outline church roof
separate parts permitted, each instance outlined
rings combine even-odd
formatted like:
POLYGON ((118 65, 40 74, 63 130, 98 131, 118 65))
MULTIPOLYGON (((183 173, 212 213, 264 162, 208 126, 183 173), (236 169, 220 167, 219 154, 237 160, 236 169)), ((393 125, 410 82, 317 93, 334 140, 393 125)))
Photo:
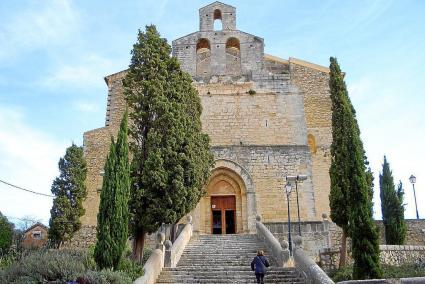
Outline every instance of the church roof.
POLYGON ((328 73, 330 72, 330 69, 327 67, 316 64, 310 62, 295 58, 291 57, 289 57, 289 63, 291 63, 307 67, 313 69, 323 72, 328 73))
POLYGON ((265 60, 278 62, 284 64, 295 64, 309 68, 326 73, 330 73, 330 69, 327 67, 313 63, 303 60, 292 57, 289 57, 289 60, 284 59, 273 55, 268 54, 264 54, 264 58, 265 60))
POLYGON ((219 1, 215 1, 215 2, 209 4, 205 6, 200 8, 199 10, 201 10, 211 6, 219 5, 224 6, 230 7, 234 9, 236 9, 236 7, 223 3, 219 1))

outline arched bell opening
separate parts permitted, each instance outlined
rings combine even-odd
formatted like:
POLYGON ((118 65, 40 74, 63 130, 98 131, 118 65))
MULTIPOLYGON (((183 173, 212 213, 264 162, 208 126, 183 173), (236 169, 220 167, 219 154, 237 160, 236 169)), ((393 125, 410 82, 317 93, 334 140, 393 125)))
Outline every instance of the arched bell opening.
POLYGON ((196 72, 197 76, 209 76, 211 73, 211 48, 209 40, 205 38, 202 38, 198 40, 196 47, 196 72))
POLYGON ((227 40, 226 45, 225 51, 226 53, 226 74, 233 75, 235 75, 240 74, 241 70, 241 60, 240 41, 236 38, 232 37, 227 40))

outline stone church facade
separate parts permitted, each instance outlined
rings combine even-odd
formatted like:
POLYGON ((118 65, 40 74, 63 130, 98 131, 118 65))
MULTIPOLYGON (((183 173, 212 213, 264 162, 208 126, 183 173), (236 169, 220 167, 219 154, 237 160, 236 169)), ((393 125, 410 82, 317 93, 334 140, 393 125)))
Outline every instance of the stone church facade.
MULTIPOLYGON (((203 131, 209 134, 215 161, 206 189, 206 193, 192 213, 195 232, 202 234, 221 233, 250 233, 255 231, 255 217, 260 214, 264 223, 287 222, 287 201, 284 193, 285 177, 289 175, 307 175, 307 180, 298 185, 299 189, 300 217, 302 221, 321 221, 323 213, 329 214, 328 198, 330 186, 329 170, 330 162, 330 146, 332 141, 331 124, 331 105, 328 83, 330 69, 294 58, 284 59, 264 54, 264 39, 236 29, 236 8, 218 1, 199 9, 199 30, 172 42, 173 56, 177 57, 183 69, 192 76, 203 106, 202 121, 203 131), (214 21, 222 21, 222 30, 214 30, 214 21)), ((93 240, 102 183, 102 173, 110 142, 110 135, 116 135, 125 106, 122 82, 126 70, 105 77, 108 88, 107 106, 105 126, 84 133, 84 149, 88 167, 87 184, 88 196, 84 204, 87 213, 82 218, 84 238, 93 240)), ((297 217, 296 194, 291 193, 291 215, 293 219, 297 217)))

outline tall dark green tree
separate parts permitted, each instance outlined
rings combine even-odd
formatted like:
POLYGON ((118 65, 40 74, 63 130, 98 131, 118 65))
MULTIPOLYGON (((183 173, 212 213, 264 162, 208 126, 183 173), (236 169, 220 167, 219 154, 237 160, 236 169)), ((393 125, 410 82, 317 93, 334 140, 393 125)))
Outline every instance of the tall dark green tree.
POLYGON ((350 170, 348 158, 348 146, 349 142, 347 128, 351 115, 351 111, 347 105, 346 98, 348 96, 344 80, 335 59, 331 58, 331 70, 329 83, 332 103, 332 130, 333 140, 331 146, 331 158, 330 175, 331 185, 329 198, 331 211, 330 216, 333 222, 342 228, 343 233, 341 241, 340 260, 339 267, 346 266, 347 240, 349 225, 349 210, 350 202, 349 198, 350 180, 350 170))
POLYGON ((84 158, 83 148, 73 144, 66 149, 66 153, 64 157, 59 160, 59 167, 60 175, 54 180, 50 191, 55 195, 52 208, 50 211, 51 215, 49 223, 49 238, 58 248, 65 241, 70 239, 73 235, 81 226, 80 218, 85 212, 82 203, 87 194, 85 182, 87 171, 86 162, 84 158))
POLYGON ((96 262, 100 268, 111 268, 116 269, 120 263, 126 244, 128 238, 129 212, 128 206, 130 190, 130 172, 129 159, 128 136, 128 116, 126 111, 122 120, 116 143, 112 137, 111 142, 110 149, 104 169, 104 175, 99 207, 97 233, 97 242, 95 248, 94 255, 96 262))
POLYGON ((386 244, 393 245, 400 245, 404 244, 407 229, 404 217, 404 210, 403 199, 404 191, 401 182, 400 182, 396 191, 395 187, 392 172, 385 156, 384 155, 384 160, 382 172, 379 176, 380 184, 380 189, 381 207, 383 222, 385 230, 385 234, 386 244))
POLYGON ((9 250, 13 242, 14 230, 13 231, 14 227, 13 224, 9 222, 6 216, 4 216, 0 211, 0 256, 7 253, 9 250))
POLYGON ((200 116, 202 111, 201 103, 196 90, 192 85, 192 80, 189 74, 182 71, 176 58, 170 56, 171 48, 165 39, 161 38, 154 26, 147 26, 145 31, 139 31, 137 42, 133 45, 131 64, 127 74, 123 81, 125 97, 130 108, 130 119, 132 123, 130 128, 131 142, 130 147, 133 157, 131 168, 132 179, 130 205, 131 211, 131 222, 134 239, 134 257, 138 260, 142 258, 145 235, 156 231, 162 223, 173 224, 194 208, 204 193, 204 185, 208 178, 213 161, 213 157, 209 149, 209 136, 202 133, 200 116))
POLYGON ((373 180, 369 171, 366 167, 367 161, 362 142, 354 108, 349 98, 343 75, 336 59, 331 57, 330 72, 330 86, 332 105, 332 119, 333 141, 331 148, 332 161, 330 171, 331 182, 330 203, 332 220, 343 229, 345 236, 350 236, 352 240, 352 254, 354 259, 353 274, 354 279, 362 279, 379 278, 382 274, 379 262, 379 235, 373 221, 372 200, 371 196, 373 180))

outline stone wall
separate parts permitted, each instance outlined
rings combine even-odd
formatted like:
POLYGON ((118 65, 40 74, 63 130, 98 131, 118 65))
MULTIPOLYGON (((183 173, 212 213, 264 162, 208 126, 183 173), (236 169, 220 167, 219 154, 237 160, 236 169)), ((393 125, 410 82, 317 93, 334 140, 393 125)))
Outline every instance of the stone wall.
MULTIPOLYGON (((307 146, 291 146, 287 145, 275 146, 245 146, 240 146, 221 147, 217 146, 212 148, 216 159, 225 159, 233 161, 245 169, 250 175, 252 179, 255 192, 257 214, 263 218, 263 222, 276 222, 287 219, 286 200, 286 196, 283 191, 285 182, 285 176, 300 172, 305 173, 311 173, 310 154, 307 146)), ((312 187, 311 180, 307 179, 300 187, 300 191, 299 199, 301 203, 306 205, 301 208, 300 213, 303 219, 313 220, 316 219, 315 205, 315 194, 312 187)), ((296 197, 294 193, 291 197, 291 203, 295 204, 296 197)), ((291 207, 291 213, 296 215, 296 207, 291 207)))
MULTIPOLYGON (((405 243, 410 245, 414 245, 425 246, 425 219, 407 219, 406 222, 407 226, 407 230, 405 243)), ((379 221, 375 221, 380 230, 381 244, 386 244, 385 239, 385 230, 383 224, 383 223, 380 219, 379 221)))
MULTIPOLYGON (((401 245, 380 245, 380 262, 385 265, 398 266, 405 264, 414 263, 424 263, 425 259, 425 246, 401 245)), ((320 253, 320 266, 327 271, 331 271, 337 269, 339 264, 339 257, 340 253, 338 249, 333 248, 324 250, 320 253)), ((352 255, 350 249, 347 254, 347 264, 353 263, 352 255)))
MULTIPOLYGON (((321 262, 326 262, 329 267, 333 267, 339 263, 339 249, 341 241, 342 231, 335 223, 329 221, 325 218, 322 222, 313 222, 301 221, 301 231, 304 249, 311 258, 321 262)), ((416 250, 420 251, 421 256, 424 253, 421 248, 425 246, 425 220, 406 220, 408 228, 406 238, 406 246, 398 246, 385 245, 384 232, 382 225, 382 221, 374 221, 381 228, 380 232, 381 238, 381 248, 384 252, 384 263, 391 263, 391 258, 394 251, 404 251, 408 254, 416 250)), ((288 239, 288 222, 264 222, 267 227, 279 241, 288 239)), ((291 227, 292 236, 298 235, 298 228, 297 215, 291 211, 292 226, 291 227)), ((296 203, 291 201, 292 208, 296 208, 296 203)), ((348 246, 349 248, 352 240, 348 239, 348 246)), ((402 258, 403 256, 399 254, 396 256, 402 258)), ((413 253, 412 257, 415 257, 413 253)))
POLYGON ((119 127, 123 114, 125 110, 126 104, 123 94, 123 86, 122 81, 128 71, 125 70, 105 77, 105 81, 108 87, 107 106, 106 117, 105 122, 105 126, 112 126, 119 127))
POLYGON ((117 129, 111 126, 109 126, 89 131, 84 134, 84 153, 87 164, 87 176, 86 181, 87 193, 87 197, 83 203, 83 206, 85 210, 85 215, 81 218, 82 226, 96 226, 97 222, 97 216, 100 199, 100 194, 102 186, 104 166, 109 149, 112 134, 116 136, 117 129))
POLYGON ((90 246, 95 244, 96 242, 96 226, 83 225, 80 230, 76 232, 76 233, 70 241, 64 243, 63 246, 64 248, 81 249, 86 249, 90 246))
MULTIPOLYGON (((301 222, 301 232, 303 247, 303 249, 308 256, 312 259, 317 262, 319 261, 319 253, 332 245, 329 231, 329 227, 333 225, 327 221, 323 222, 317 221, 315 222, 301 222)), ((273 223, 269 222, 263 223, 281 243, 284 240, 288 241, 288 223, 277 222, 273 223)), ((292 222, 291 223, 291 236, 294 237, 299 235, 299 230, 296 213, 294 214, 291 213, 292 222)), ((291 203, 295 205, 297 203, 291 203)))
POLYGON ((331 159, 330 158, 330 146, 332 142, 332 116, 331 103, 329 91, 329 69, 294 58, 289 58, 291 82, 298 87, 303 97, 305 117, 309 141, 310 149, 312 153, 312 175, 314 187, 317 196, 316 201, 316 209, 319 214, 325 213, 329 215, 329 201, 328 197, 330 189, 330 182, 329 171, 331 159))
MULTIPOLYGON (((415 220, 417 219, 408 219, 404 221, 406 221, 407 229, 405 243, 407 245, 425 246, 425 219, 415 220)), ((337 248, 340 246, 342 231, 339 227, 333 223, 330 227, 330 231, 332 247, 337 248)), ((375 224, 376 224, 379 230, 380 236, 380 244, 386 244, 385 239, 385 232, 382 220, 375 220, 375 224)))
POLYGON ((253 84, 246 83, 237 85, 229 84, 216 84, 198 85, 199 93, 202 102, 203 110, 201 118, 204 131, 210 135, 212 146, 239 145, 307 145, 307 136, 302 105, 302 97, 295 95, 287 95, 272 93, 261 93, 257 90, 255 94, 251 95, 247 93, 253 84))

